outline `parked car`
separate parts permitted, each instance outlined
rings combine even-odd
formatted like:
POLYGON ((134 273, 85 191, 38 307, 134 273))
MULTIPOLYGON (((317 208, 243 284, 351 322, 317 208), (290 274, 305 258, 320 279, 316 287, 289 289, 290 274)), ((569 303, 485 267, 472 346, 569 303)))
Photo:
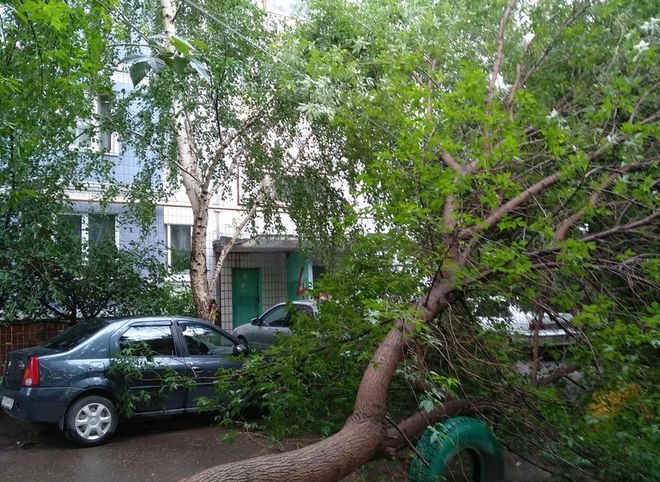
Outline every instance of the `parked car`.
MULTIPOLYGON (((527 343, 531 344, 534 332, 533 331, 537 316, 533 313, 524 311, 515 306, 508 306, 508 315, 505 317, 479 317, 478 319, 481 326, 488 329, 494 329, 499 328, 504 330, 523 339, 527 343)), ((571 343, 579 336, 579 332, 576 327, 572 324, 573 315, 569 313, 560 313, 551 315, 544 313, 538 332, 539 338, 539 344, 544 346, 559 345, 566 345, 571 343)))
POLYGON ((301 300, 291 302, 281 303, 277 304, 265 311, 262 315, 257 318, 252 319, 250 323, 244 324, 237 327, 232 331, 233 335, 251 347, 260 348, 266 348, 272 346, 275 342, 275 338, 276 334, 286 334, 290 333, 290 327, 295 313, 303 313, 309 316, 315 316, 318 310, 315 300, 301 300))
POLYGON ((81 322, 41 346, 14 351, 8 355, 0 388, 1 406, 8 415, 25 422, 41 422, 58 424, 68 437, 80 445, 90 446, 103 444, 111 437, 119 421, 117 404, 124 390, 143 391, 153 395, 148 402, 136 404, 130 417, 144 417, 181 414, 197 411, 197 398, 214 396, 214 382, 218 368, 238 368, 242 362, 238 356, 247 352, 247 347, 232 335, 211 324, 199 319, 182 317, 134 317, 119 319, 98 319, 81 322), (121 350, 132 347, 147 350, 146 357, 135 356, 136 362, 143 365, 142 377, 123 385, 119 377, 109 371, 121 350), (160 393, 162 380, 160 376, 167 368, 194 381, 194 389, 178 388, 160 393))

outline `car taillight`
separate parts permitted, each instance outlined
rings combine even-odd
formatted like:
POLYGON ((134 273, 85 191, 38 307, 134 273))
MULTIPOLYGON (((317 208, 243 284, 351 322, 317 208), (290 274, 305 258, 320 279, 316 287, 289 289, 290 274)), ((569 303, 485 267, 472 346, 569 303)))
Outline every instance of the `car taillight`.
POLYGON ((40 382, 39 361, 38 356, 34 356, 29 358, 28 364, 25 369, 23 373, 22 381, 22 385, 26 387, 31 387, 38 386, 40 382))

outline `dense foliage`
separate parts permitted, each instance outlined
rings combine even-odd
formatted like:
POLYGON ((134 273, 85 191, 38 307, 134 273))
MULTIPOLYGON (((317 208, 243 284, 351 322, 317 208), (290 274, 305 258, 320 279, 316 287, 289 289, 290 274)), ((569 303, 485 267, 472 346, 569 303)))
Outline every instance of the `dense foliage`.
POLYGON ((208 203, 242 193, 263 203, 265 219, 276 220, 285 203, 309 255, 331 267, 316 291, 330 296, 317 320, 296 320, 296 333, 269 352, 255 355, 241 372, 226 375, 219 392, 233 394, 225 416, 237 417, 247 405, 259 405, 270 428, 280 434, 309 429, 328 435, 342 426, 342 437, 360 439, 360 463, 376 456, 382 429, 416 411, 431 419, 440 405, 463 400, 468 410, 490 420, 509 449, 524 452, 571 479, 641 480, 657 477, 658 409, 658 336, 660 277, 658 255, 658 51, 660 27, 655 4, 630 0, 588 1, 476 1, 312 0, 294 31, 272 37, 261 12, 248 1, 181 3, 175 14, 159 15, 157 2, 126 2, 104 6, 57 2, 12 2, 0 9, 3 42, 0 47, 0 203, 1 310, 28 313, 45 306, 69 313, 140 309, 97 303, 95 299, 163 306, 159 271, 151 260, 126 252, 74 246, 61 239, 52 215, 66 211, 62 191, 93 174, 101 178, 110 171, 103 156, 71 148, 80 119, 95 130, 89 92, 109 93, 108 59, 124 56, 138 89, 116 100, 116 125, 141 158, 143 169, 130 196, 151 201, 184 184, 195 213, 193 268, 198 313, 209 293, 205 256, 208 203), (504 318, 510 305, 539 315, 567 312, 574 314, 571 345, 554 349, 530 348, 505 329, 484 329, 480 316, 504 318), (275 188, 260 196, 263 180, 272 176, 275 188), (365 393, 377 399, 387 389, 389 403, 370 403, 365 393), (147 287, 137 274, 148 272, 157 282, 147 287), (392 379, 378 372, 393 359, 392 379), (105 43, 105 34, 121 45, 113 51, 105 43), (108 30, 108 11, 118 23, 108 30))
POLYGON ((162 265, 153 249, 126 246, 120 249, 110 245, 91 249, 65 229, 61 215, 72 212, 65 189, 84 190, 90 181, 112 182, 110 160, 92 145, 103 123, 95 109, 95 101, 98 94, 111 95, 110 51, 108 45, 111 21, 104 6, 83 2, 10 1, 0 6, 0 316, 3 322, 26 317, 58 317, 72 320, 104 314, 150 313, 185 310, 185 293, 177 293, 172 285, 165 283, 162 265))
POLYGON ((309 118, 317 149, 350 160, 342 175, 342 188, 366 202, 356 205, 296 204, 292 214, 311 253, 337 269, 319 289, 333 296, 319 324, 282 343, 274 353, 247 366, 246 375, 254 376, 239 394, 265 404, 271 421, 280 429, 296 425, 329 431, 320 418, 338 428, 353 408, 349 398, 381 334, 397 319, 415 327, 418 336, 409 342, 409 355, 390 386, 390 411, 422 407, 464 397, 495 425, 509 448, 543 455, 542 464, 560 466, 572 478, 648 478, 658 473, 652 452, 657 444, 658 384, 658 263, 658 21, 651 3, 618 0, 605 2, 361 2, 321 1, 311 3, 295 35, 285 39, 284 93, 309 118), (574 313, 575 334, 569 348, 530 350, 504 331, 483 331, 478 314, 503 317, 512 304, 533 313, 574 313), (555 378, 522 370, 527 360, 536 367, 560 367, 555 378), (371 220, 376 234, 361 235, 363 218, 371 220), (571 366, 580 379, 562 381, 562 371, 571 366), (415 306, 440 314, 425 322, 415 306), (275 403, 285 399, 289 422, 275 403), (435 299, 447 300, 443 308, 434 307, 435 299))

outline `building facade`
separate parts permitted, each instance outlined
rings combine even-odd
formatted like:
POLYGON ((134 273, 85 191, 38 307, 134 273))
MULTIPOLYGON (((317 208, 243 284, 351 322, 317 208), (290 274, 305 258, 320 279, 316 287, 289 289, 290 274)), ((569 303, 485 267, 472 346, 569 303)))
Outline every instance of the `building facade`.
MULTIPOLYGON (((219 307, 218 323, 227 330, 248 322, 273 304, 306 297, 312 286, 315 271, 312 264, 300 254, 293 224, 284 214, 282 218, 286 233, 267 233, 265 229, 255 237, 240 239, 227 257, 221 271, 215 294, 219 307)), ((183 188, 176 189, 172 196, 159 202, 154 211, 152 224, 145 233, 129 215, 128 199, 120 193, 108 203, 100 203, 105 187, 98 182, 88 181, 84 189, 68 190, 74 213, 66 216, 66 223, 88 244, 112 240, 119 247, 128 247, 132 242, 151 246, 169 270, 173 280, 189 284, 189 273, 193 217, 190 202, 183 188)), ((246 209, 240 202, 240 186, 237 180, 230 193, 215 194, 209 208, 206 254, 208 272, 211 277, 219 254, 234 234, 236 225, 244 218, 246 209)), ((140 171, 140 162, 130 146, 123 146, 117 133, 100 131, 93 140, 87 139, 87 148, 99 150, 111 158, 114 169, 111 175, 118 184, 131 185, 140 171)), ((133 88, 129 73, 116 70, 112 79, 113 88, 116 92, 129 91, 133 88)), ((96 112, 99 117, 109 115, 110 103, 103 95, 96 99, 96 112)), ((260 225, 258 214, 255 222, 260 225)))

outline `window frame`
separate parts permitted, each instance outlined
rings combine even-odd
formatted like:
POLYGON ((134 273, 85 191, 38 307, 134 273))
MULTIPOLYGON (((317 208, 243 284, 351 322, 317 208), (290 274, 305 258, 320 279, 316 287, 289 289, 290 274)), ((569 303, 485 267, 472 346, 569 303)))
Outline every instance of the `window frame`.
MULTIPOLYGON (((173 271, 172 241, 172 227, 175 226, 179 227, 184 226, 188 227, 190 235, 190 239, 191 253, 192 251, 192 225, 186 224, 165 224, 166 250, 166 261, 168 269, 172 275, 181 275, 189 273, 190 269, 190 257, 188 260, 188 266, 183 270, 173 271)), ((184 251, 177 248, 173 248, 179 251, 184 251)))
MULTIPOLYGON (((175 355, 167 357, 170 358, 183 358, 185 353, 185 346, 183 346, 181 331, 177 324, 170 319, 142 319, 140 320, 130 320, 126 323, 118 327, 111 336, 109 341, 110 347, 110 356, 112 357, 118 354, 121 350, 119 341, 123 334, 131 328, 144 326, 157 327, 169 327, 173 337, 175 351, 175 355)), ((157 355, 161 357, 166 357, 163 355, 157 355)))
POLYGON ((280 328, 287 328, 290 326, 291 312, 292 310, 289 305, 285 304, 280 304, 273 307, 261 316, 259 320, 261 326, 267 327, 280 328), (279 310, 283 310, 285 314, 284 318, 279 318, 267 323, 265 320, 266 317, 279 310), (280 322, 283 321, 283 324, 278 324, 276 325, 272 324, 276 321, 280 322))
POLYGON ((75 136, 69 147, 73 150, 85 151, 102 153, 106 155, 117 156, 121 156, 121 145, 119 141, 119 134, 115 131, 104 130, 101 125, 103 117, 110 117, 112 113, 110 101, 110 96, 106 94, 99 94, 94 97, 93 102, 92 117, 88 121, 78 120, 76 123, 75 136), (107 135, 107 146, 104 146, 103 137, 107 135), (89 136, 87 130, 97 131, 91 136, 89 136), (108 104, 107 114, 103 107, 108 104))
POLYGON ((73 212, 69 213, 58 214, 59 219, 66 216, 76 217, 80 218, 80 239, 81 245, 90 248, 89 228, 90 224, 89 220, 90 216, 100 216, 111 217, 113 221, 113 225, 114 235, 113 244, 115 247, 119 247, 120 237, 119 238, 118 219, 118 214, 114 213, 88 212, 73 212))
MULTIPOLYGON (((117 347, 119 353, 123 349, 122 344, 122 338, 132 330, 148 329, 152 329, 156 328, 169 330, 170 339, 171 341, 172 353, 168 354, 153 351, 152 356, 156 358, 161 357, 171 358, 172 357, 180 357, 180 351, 177 342, 175 332, 171 323, 167 324, 157 323, 139 323, 137 324, 130 324, 121 332, 117 338, 117 347)), ((141 355, 136 355, 137 357, 141 357, 141 355)))
POLYGON ((231 356, 238 343, 228 334, 214 326, 207 323, 202 320, 189 320, 182 319, 177 320, 178 332, 180 333, 184 355, 189 357, 200 356, 218 357, 223 356, 231 356), (189 325, 194 326, 196 325, 203 328, 227 341, 229 343, 222 346, 231 348, 230 353, 221 355, 217 354, 213 354, 210 352, 202 354, 192 354, 186 340, 185 328, 189 325))

